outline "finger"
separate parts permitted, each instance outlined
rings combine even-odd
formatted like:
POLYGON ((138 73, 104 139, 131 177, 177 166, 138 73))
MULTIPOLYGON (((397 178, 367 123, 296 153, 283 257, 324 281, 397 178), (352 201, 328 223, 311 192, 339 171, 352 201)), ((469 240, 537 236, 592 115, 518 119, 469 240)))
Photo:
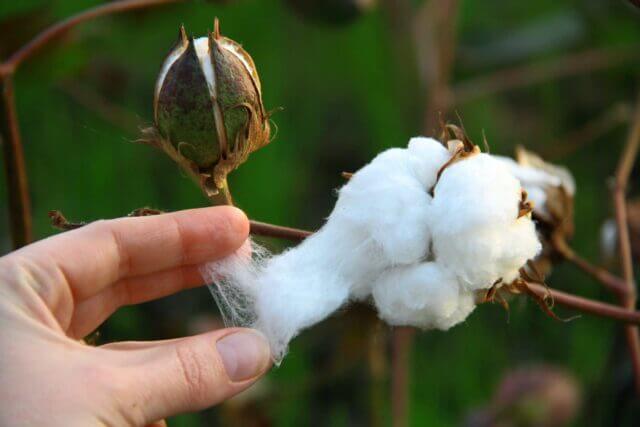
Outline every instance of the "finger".
POLYGON ((95 329, 119 308, 123 306, 136 304, 168 296, 182 290, 188 289, 203 285, 204 281, 197 265, 189 265, 146 275, 126 278, 77 304, 74 311, 72 319, 66 331, 68 335, 77 338, 82 338, 95 329))
POLYGON ((125 341, 115 342, 104 344, 99 346, 99 348, 109 350, 127 351, 136 350, 152 349, 160 347, 166 345, 172 345, 185 338, 173 338, 171 339, 158 340, 150 341, 125 341))
POLYGON ((39 288, 46 303, 54 304, 60 302, 61 294, 70 292, 76 303, 96 294, 111 284, 126 277, 142 275, 184 265, 196 264, 222 257, 233 252, 245 241, 249 230, 248 220, 240 210, 230 207, 216 207, 190 210, 154 216, 98 221, 76 230, 63 233, 28 246, 8 256, 38 272, 36 279, 39 284, 62 280, 66 281, 69 289, 43 289, 39 288))
POLYGON ((120 373, 126 382, 125 389, 129 395, 118 397, 119 401, 127 402, 126 408, 142 408, 146 422, 150 422, 180 413, 200 410, 225 400, 250 386, 259 377, 266 372, 272 362, 268 343, 259 332, 249 329, 226 329, 205 334, 162 343, 157 347, 120 351, 119 356, 120 373))

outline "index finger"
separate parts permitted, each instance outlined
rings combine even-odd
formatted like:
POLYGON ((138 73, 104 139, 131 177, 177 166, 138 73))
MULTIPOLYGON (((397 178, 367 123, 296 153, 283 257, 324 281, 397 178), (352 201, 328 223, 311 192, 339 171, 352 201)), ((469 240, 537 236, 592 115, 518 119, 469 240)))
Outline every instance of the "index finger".
POLYGON ((76 302, 96 294, 111 284, 126 277, 142 275, 185 265, 193 265, 223 257, 238 249, 247 238, 249 231, 249 223, 244 213, 236 208, 226 206, 196 209, 145 217, 125 218, 94 222, 82 228, 51 237, 21 249, 8 256, 22 258, 25 264, 33 266, 48 277, 39 279, 45 282, 53 282, 61 278, 67 283, 76 302))

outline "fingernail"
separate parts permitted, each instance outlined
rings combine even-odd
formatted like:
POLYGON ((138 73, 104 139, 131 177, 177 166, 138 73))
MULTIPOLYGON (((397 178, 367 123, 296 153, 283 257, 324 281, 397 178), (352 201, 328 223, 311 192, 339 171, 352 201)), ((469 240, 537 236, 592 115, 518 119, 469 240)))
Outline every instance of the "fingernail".
POLYGON ((255 377, 262 372, 270 361, 270 349, 266 339, 262 334, 257 331, 249 329, 245 329, 225 336, 216 342, 216 346, 228 376, 233 382, 245 380, 255 377))

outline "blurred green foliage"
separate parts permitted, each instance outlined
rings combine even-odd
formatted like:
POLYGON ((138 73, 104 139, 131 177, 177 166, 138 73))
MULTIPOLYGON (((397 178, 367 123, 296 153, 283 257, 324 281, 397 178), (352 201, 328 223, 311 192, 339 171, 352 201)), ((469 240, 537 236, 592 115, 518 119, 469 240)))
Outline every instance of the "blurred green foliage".
MULTIPOLYGON (((182 22, 192 34, 204 34, 218 15, 223 33, 242 43, 254 58, 260 72, 266 108, 285 107, 273 117, 278 129, 274 142, 257 153, 229 179, 236 201, 253 219, 307 228, 319 227, 335 202, 333 189, 341 184, 340 172, 356 170, 382 149, 404 145, 410 136, 420 133, 425 91, 413 62, 399 60, 398 52, 413 48, 393 36, 388 16, 393 0, 345 26, 320 26, 292 13, 283 1, 244 0, 223 5, 199 1, 103 18, 77 28, 24 65, 17 74, 16 91, 31 188, 36 236, 53 235, 46 212, 58 208, 74 221, 121 216, 141 206, 175 210, 207 205, 197 188, 160 152, 136 142, 140 128, 152 123, 152 95, 156 74, 182 22)), ((586 316, 567 324, 550 320, 532 303, 522 298, 512 301, 510 314, 492 305, 481 306, 467 322, 448 332, 418 333, 412 357, 410 425, 457 425, 471 409, 486 404, 501 375, 516 365, 543 361, 564 367, 582 383, 585 401, 578 425, 632 425, 639 406, 631 399, 630 374, 620 327, 611 322, 586 316)), ((293 342, 289 356, 264 381, 237 400, 205 412, 175 417, 169 425, 385 425, 390 423, 388 331, 363 307, 342 313, 304 333, 293 342), (377 342, 385 368, 371 377, 370 342, 377 342)), ((640 14, 623 0, 540 1, 516 2, 463 0, 458 25, 458 44, 453 83, 505 67, 553 59, 588 48, 640 47, 640 14)), ((544 153, 552 152, 569 134, 619 104, 632 104, 639 89, 637 60, 610 69, 584 73, 486 97, 455 107, 471 137, 480 142, 484 130, 493 152, 510 154, 517 143, 544 153)), ((589 259, 598 260, 599 225, 612 213, 607 181, 612 174, 627 130, 620 125, 569 155, 553 160, 570 166, 577 180, 575 248, 589 259)), ((122 309, 101 328, 101 341, 162 338, 195 332, 195 318, 206 319, 217 312, 205 288, 144 305, 122 309)), ((100 2, 93 0, 22 1, 0 2, 0 54, 6 56, 46 25, 100 2)), ((586 296, 611 300, 599 285, 567 265, 559 265, 548 280, 553 286, 586 296)), ((1 251, 9 250, 6 205, 0 202, 1 251)), ((632 179, 632 191, 639 191, 637 170, 632 179)), ((403 1, 411 7, 420 7, 420 1, 403 1)), ((6 189, 2 183, 0 200, 6 200, 6 189)), ((284 243, 268 242, 276 249, 284 243)))

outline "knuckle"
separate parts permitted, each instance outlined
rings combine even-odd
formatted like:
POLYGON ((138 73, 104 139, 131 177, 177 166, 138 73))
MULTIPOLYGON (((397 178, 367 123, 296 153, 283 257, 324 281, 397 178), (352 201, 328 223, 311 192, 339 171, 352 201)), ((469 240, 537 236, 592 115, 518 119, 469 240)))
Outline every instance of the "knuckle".
POLYGON ((176 348, 175 353, 178 368, 181 380, 185 387, 188 398, 192 404, 199 407, 207 405, 208 398, 210 394, 208 377, 207 372, 207 360, 192 347, 185 344, 179 344, 176 348))
POLYGON ((239 210, 236 208, 226 207, 222 214, 217 216, 216 220, 212 224, 214 233, 218 238, 223 239, 226 244, 230 246, 243 239, 249 234, 249 225, 245 215, 239 210))
POLYGON ((133 268, 133 261, 131 255, 123 241, 123 236, 114 225, 118 219, 113 220, 98 220, 91 223, 84 227, 92 228, 97 235, 106 234, 112 241, 114 251, 119 261, 119 276, 126 276, 133 268))

